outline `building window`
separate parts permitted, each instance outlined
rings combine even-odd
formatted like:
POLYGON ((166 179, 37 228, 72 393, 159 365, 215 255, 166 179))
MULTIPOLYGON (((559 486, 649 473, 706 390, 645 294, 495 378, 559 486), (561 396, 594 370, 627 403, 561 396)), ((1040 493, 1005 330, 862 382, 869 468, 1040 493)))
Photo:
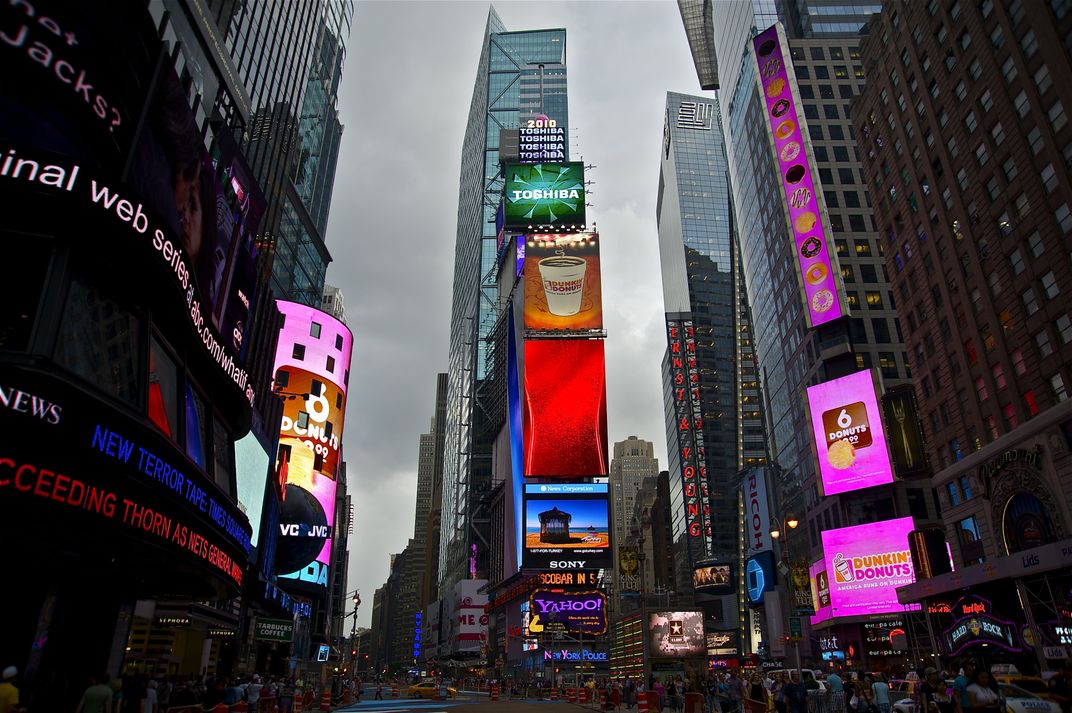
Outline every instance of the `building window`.
POLYGON ((1006 389, 1007 383, 1004 374, 1003 367, 1000 365, 994 365, 992 368, 992 375, 999 391, 1006 389))
POLYGON ((305 350, 305 346, 301 344, 294 344, 292 352, 292 358, 296 360, 304 360, 305 350))
POLYGON ((987 183, 987 191, 991 200, 996 200, 1000 194, 1001 190, 998 182, 996 176, 992 176, 990 180, 987 183))
POLYGON ((1072 322, 1068 313, 1066 313, 1060 317, 1055 321, 1055 325, 1063 345, 1072 342, 1072 322))
POLYGON ((1046 188, 1047 192, 1052 192, 1057 188, 1058 182, 1055 170, 1052 164, 1048 164, 1040 171, 1040 176, 1046 188))
POLYGON ((1038 46, 1035 36, 1032 30, 1029 30, 1023 37, 1020 43, 1026 58, 1031 58, 1036 53, 1038 46))
POLYGON ((1036 258, 1041 256, 1044 252, 1044 245, 1038 231, 1034 231, 1027 241, 1032 254, 1036 258))
POLYGON ((1026 216, 1030 211, 1030 205, 1026 193, 1021 193, 1016 200, 1015 205, 1018 215, 1022 218, 1026 216))
POLYGON ((1002 72, 1007 82, 1010 83, 1014 80, 1018 73, 1013 59, 1010 55, 1002 65, 1002 72))
POLYGON ((319 339, 321 334, 322 325, 315 322, 311 322, 310 329, 310 336, 315 339, 319 339))
POLYGON ((1034 396, 1034 392, 1030 390, 1025 392, 1024 397, 1025 405, 1030 416, 1038 415, 1040 409, 1034 396))
POLYGON ((1025 118, 1030 111, 1030 107, 1025 90, 1021 90, 1014 100, 1014 104, 1018 114, 1021 118, 1025 118))
POLYGON ((1027 370, 1026 364, 1024 360, 1022 350, 1015 350, 1012 355, 1012 360, 1016 373, 1021 376, 1025 374, 1027 370))
POLYGON ((958 522, 957 527, 957 532, 962 560, 966 566, 976 565, 985 561, 984 549, 978 525, 973 515, 958 522))
POLYGON ((1047 65, 1043 64, 1036 72, 1034 76, 1034 80, 1038 88, 1040 95, 1045 93, 1052 85, 1052 80, 1047 65))
POLYGON ((991 133, 995 144, 995 146, 1000 146, 1004 140, 1005 136, 1003 128, 999 121, 993 128, 991 133))
POLYGON ((866 291, 866 301, 870 309, 881 309, 883 306, 882 293, 877 291, 866 291))
POLYGON ((1042 358, 1046 357, 1053 353, 1053 348, 1047 331, 1044 329, 1035 335, 1035 340, 1042 358))
POLYGON ((977 377, 975 381, 975 386, 981 402, 986 402, 989 398, 989 394, 984 379, 981 377, 977 377))
POLYGON ((970 111, 966 116, 964 120, 964 124, 967 129, 969 133, 973 133, 977 127, 977 120, 973 111, 970 111))
POLYGON ((1003 163, 1003 171, 1006 182, 1012 183, 1018 172, 1016 167, 1015 160, 1011 157, 1003 163))
POLYGON ((1015 429, 1018 425, 1018 419, 1016 415, 1015 410, 1012 404, 1006 404, 1003 409, 1003 413, 1005 421, 1009 430, 1015 429))
POLYGON ((329 373, 334 373, 335 363, 335 359, 330 356, 326 356, 326 371, 329 373))
POLYGON ((1060 101, 1056 101, 1050 108, 1048 111, 1048 116, 1054 132, 1057 133, 1067 124, 1067 118, 1060 101))
POLYGON ((1043 143, 1041 133, 1037 126, 1032 128, 1033 129, 1027 133, 1027 138, 1033 154, 1037 155, 1043 149, 1043 143))
POLYGON ((1068 398, 1068 393, 1061 374, 1057 373, 1049 379, 1050 388, 1056 402, 1058 403, 1062 402, 1068 398))
MULTIPOLYGON (((957 507, 960 503, 960 495, 954 482, 949 482, 947 485, 947 492, 951 507, 957 507)), ((954 451, 954 457, 957 461, 961 458, 957 455, 957 451, 954 451)))
POLYGON ((1004 43, 1004 35, 1002 27, 998 24, 992 32, 990 36, 991 43, 995 49, 999 49, 1004 43))
POLYGON ((1021 297, 1024 302, 1024 310, 1027 314, 1029 316, 1039 311, 1039 304, 1038 300, 1034 299, 1034 289, 1029 286, 1021 297))
POLYGON ((1022 254, 1019 248, 1016 248, 1008 257, 1014 275, 1018 275, 1025 271, 1022 254))
POLYGON ((989 156, 987 148, 985 144, 980 144, 977 148, 975 152, 979 165, 982 166, 988 162, 989 156))
POLYGON ((1049 299, 1055 298, 1059 293, 1059 289, 1053 271, 1050 271, 1041 277, 1041 281, 1042 287, 1044 292, 1049 299))
POLYGON ((179 374, 177 365, 154 335, 150 341, 150 350, 148 382, 148 416, 157 428, 173 440, 178 440, 179 400, 178 394, 179 386, 179 374))
POLYGON ((1072 229, 1072 217, 1067 203, 1064 203, 1056 209, 1055 216, 1058 226, 1066 236, 1072 229))
POLYGON ((985 112, 989 112, 993 105, 993 102, 990 90, 986 90, 980 97, 980 103, 985 112))

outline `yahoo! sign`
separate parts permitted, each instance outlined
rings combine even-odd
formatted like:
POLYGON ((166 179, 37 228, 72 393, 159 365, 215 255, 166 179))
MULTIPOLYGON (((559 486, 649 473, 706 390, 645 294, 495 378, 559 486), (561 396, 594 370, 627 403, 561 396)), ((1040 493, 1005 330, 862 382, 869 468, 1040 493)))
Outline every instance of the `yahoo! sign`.
POLYGON ((573 591, 538 589, 530 595, 530 615, 538 617, 543 626, 565 631, 600 635, 606 632, 607 626, 606 606, 607 602, 605 593, 597 590, 573 591))

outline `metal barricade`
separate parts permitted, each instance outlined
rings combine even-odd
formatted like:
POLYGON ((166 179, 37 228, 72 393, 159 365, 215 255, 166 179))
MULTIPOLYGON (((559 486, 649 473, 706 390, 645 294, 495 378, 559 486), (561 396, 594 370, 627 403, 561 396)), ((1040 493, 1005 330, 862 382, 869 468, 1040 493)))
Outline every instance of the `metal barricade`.
POLYGON ((831 705, 831 694, 829 691, 811 690, 807 694, 807 705, 809 713, 833 713, 831 705))

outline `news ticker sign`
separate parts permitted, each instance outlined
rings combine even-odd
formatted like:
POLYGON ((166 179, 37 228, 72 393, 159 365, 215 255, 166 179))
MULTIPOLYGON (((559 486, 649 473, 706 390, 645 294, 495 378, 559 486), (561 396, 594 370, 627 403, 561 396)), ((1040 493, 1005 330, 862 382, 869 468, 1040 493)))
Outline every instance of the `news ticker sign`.
POLYGON ((848 315, 847 302, 835 250, 831 250, 832 232, 804 115, 794 72, 786 38, 780 24, 776 23, 753 39, 753 53, 760 89, 766 109, 765 114, 775 164, 778 168, 784 192, 784 209, 798 264, 798 283, 805 301, 805 313, 808 326, 815 327, 848 315))
POLYGON ((519 140, 519 162, 525 164, 529 163, 564 162, 567 158, 567 134, 565 126, 559 126, 556 120, 541 116, 527 121, 526 125, 518 128, 519 140))
POLYGON ((6 508, 16 508, 21 517, 63 521, 65 536, 78 539, 80 530, 116 536, 115 549, 133 550, 144 545, 144 556, 158 556, 158 548, 217 577, 231 587, 241 587, 250 548, 251 529, 245 515, 211 482, 179 447, 157 431, 100 404, 95 398, 58 380, 8 367, 0 370, 0 426, 6 438, 0 452, 0 500, 6 508))
POLYGON ((604 592, 597 590, 571 591, 555 589, 537 589, 530 596, 530 617, 534 620, 538 619, 534 627, 530 619, 530 631, 535 631, 541 624, 545 632, 554 632, 581 633, 599 635, 606 633, 607 627, 607 599, 604 592))

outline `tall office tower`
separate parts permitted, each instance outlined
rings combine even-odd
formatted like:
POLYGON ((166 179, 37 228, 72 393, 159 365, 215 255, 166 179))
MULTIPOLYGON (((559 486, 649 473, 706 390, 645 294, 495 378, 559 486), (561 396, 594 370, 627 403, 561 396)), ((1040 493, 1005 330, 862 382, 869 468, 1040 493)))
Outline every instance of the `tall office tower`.
POLYGON ((426 611, 430 602, 438 598, 438 585, 440 528, 442 504, 442 490, 445 430, 447 399, 447 373, 438 373, 436 380, 436 392, 434 416, 432 421, 433 449, 431 495, 427 514, 423 522, 419 521, 415 524, 421 531, 425 541, 426 553, 422 575, 421 602, 421 611, 426 611))
MULTIPOLYGON (((919 409, 947 533, 957 571, 976 576, 983 561, 994 571, 1041 575, 1032 585, 1013 579, 1022 599, 1010 603, 1005 597, 1014 590, 1007 575, 981 584, 980 595, 994 597, 994 614, 1020 622, 1030 607, 1039 622, 1052 618, 1051 592, 1068 591, 1067 564, 1026 552, 1067 537, 1072 528, 1066 504, 1072 496, 1072 477, 1067 465, 1072 429, 1072 268, 1068 259, 1072 231, 1072 133, 1068 113, 1072 103, 1072 9, 1067 2, 986 2, 886 2, 863 49, 863 65, 870 82, 855 107, 854 121, 869 181, 875 186, 875 218, 902 316, 919 409)), ((948 578, 927 580, 932 592, 949 592, 948 578)), ((1042 631, 1042 639, 1057 644, 1052 632, 1042 631)))
POLYGON ((425 526, 431 508, 434 485, 435 443, 436 437, 434 419, 430 425, 430 433, 420 434, 419 441, 416 501, 414 520, 414 538, 422 538, 426 536, 425 526))
POLYGON ((342 128, 337 115, 337 94, 353 10, 352 0, 323 0, 319 2, 292 4, 215 2, 211 10, 237 74, 249 89, 249 118, 238 136, 269 199, 259 245, 261 252, 260 269, 271 275, 272 286, 278 297, 314 306, 318 305, 330 256, 323 241, 342 128))
POLYGON ((657 214, 668 341, 663 376, 674 537, 684 561, 678 565, 683 572, 696 561, 715 555, 729 557, 737 550, 735 486, 739 469, 766 463, 761 400, 752 349, 752 332, 735 240, 723 137, 715 100, 671 92, 667 94, 657 214))
POLYGON ((507 32, 493 8, 488 16, 463 145, 453 289, 448 374, 448 402, 445 425, 445 447, 439 577, 442 591, 453 591, 453 585, 473 572, 487 571, 488 550, 481 546, 487 521, 478 515, 483 494, 491 489, 491 445, 506 419, 505 380, 505 350, 493 352, 489 339, 499 319, 496 272, 497 233, 495 215, 504 184, 499 157, 500 129, 514 129, 529 119, 544 115, 567 127, 565 29, 507 32))
POLYGON ((654 447, 651 442, 639 439, 635 436, 630 436, 625 440, 614 444, 610 469, 609 482, 611 494, 611 508, 613 520, 613 543, 623 543, 629 530, 635 498, 642 485, 645 478, 657 476, 659 472, 658 459, 654 457, 654 447))
MULTIPOLYGON (((765 401, 771 459, 782 476, 779 492, 790 500, 782 507, 814 508, 814 472, 803 394, 807 384, 873 366, 881 368, 887 388, 909 378, 895 311, 848 117, 848 104, 864 82, 859 59, 859 37, 839 28, 825 35, 815 23, 808 39, 793 39, 802 35, 799 25, 787 24, 791 52, 814 153, 834 235, 834 242, 852 316, 807 330, 793 243, 787 236, 782 182, 771 151, 751 45, 753 35, 780 20, 772 3, 754 2, 711 3, 709 23, 717 31, 709 44, 716 56, 720 111, 725 134, 739 248, 756 332, 754 341, 765 401)), ((694 25, 698 16, 682 3, 683 20, 694 25)), ((865 23, 872 4, 860 4, 858 22, 865 23)), ((818 3, 797 3, 806 11, 818 3)), ((710 83, 710 61, 703 68, 710 83)), ((812 530, 812 543, 817 544, 817 531, 812 530)))
POLYGON ((340 288, 330 285, 325 285, 322 295, 321 303, 319 308, 345 324, 346 322, 346 317, 343 293, 340 288))

